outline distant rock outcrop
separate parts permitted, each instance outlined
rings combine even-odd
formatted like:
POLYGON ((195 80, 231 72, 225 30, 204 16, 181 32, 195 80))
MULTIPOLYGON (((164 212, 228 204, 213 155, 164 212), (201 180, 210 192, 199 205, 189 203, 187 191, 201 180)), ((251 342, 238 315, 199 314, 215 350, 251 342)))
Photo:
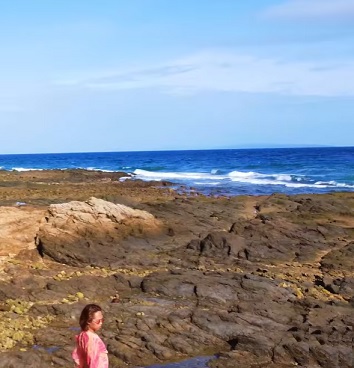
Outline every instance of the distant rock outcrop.
MULTIPOLYGON (((145 211, 134 209, 124 205, 116 204, 96 198, 92 198, 85 202, 74 201, 67 203, 50 205, 46 216, 40 227, 36 237, 36 243, 40 253, 62 263, 66 263, 75 266, 85 265, 104 266, 109 266, 125 255, 127 248, 120 243, 129 237, 140 238, 157 234, 161 231, 162 225, 153 215, 145 211)), ((137 246, 144 248, 144 244, 138 242, 137 246)))

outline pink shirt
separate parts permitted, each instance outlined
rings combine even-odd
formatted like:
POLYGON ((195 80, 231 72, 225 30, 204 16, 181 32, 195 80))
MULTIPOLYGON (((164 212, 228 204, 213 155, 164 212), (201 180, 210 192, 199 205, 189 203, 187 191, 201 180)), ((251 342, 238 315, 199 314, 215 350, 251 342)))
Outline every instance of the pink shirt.
POLYGON ((76 340, 76 347, 73 352, 72 357, 75 362, 77 368, 109 368, 108 353, 105 345, 101 339, 96 333, 89 331, 82 331, 79 335, 75 336, 76 340))

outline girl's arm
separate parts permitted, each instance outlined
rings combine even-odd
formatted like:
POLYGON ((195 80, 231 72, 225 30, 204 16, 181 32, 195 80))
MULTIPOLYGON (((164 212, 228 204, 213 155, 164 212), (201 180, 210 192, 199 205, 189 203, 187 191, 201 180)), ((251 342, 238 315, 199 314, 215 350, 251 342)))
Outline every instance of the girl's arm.
POLYGON ((76 335, 76 346, 72 353, 72 359, 74 360, 75 368, 80 368, 80 358, 78 352, 78 338, 76 335))

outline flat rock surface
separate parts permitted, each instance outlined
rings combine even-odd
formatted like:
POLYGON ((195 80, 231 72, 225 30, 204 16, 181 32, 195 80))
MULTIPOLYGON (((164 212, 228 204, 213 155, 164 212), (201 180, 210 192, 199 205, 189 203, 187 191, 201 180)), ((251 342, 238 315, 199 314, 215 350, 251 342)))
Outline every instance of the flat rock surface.
POLYGON ((108 348, 111 367, 139 367, 186 360, 193 357, 216 356, 208 364, 213 368, 256 367, 282 368, 294 366, 340 368, 352 367, 353 357, 352 345, 354 334, 354 270, 353 266, 354 222, 354 193, 288 196, 277 194, 266 197, 212 197, 183 194, 183 188, 173 191, 167 183, 119 182, 124 173, 101 173, 70 170, 21 173, 0 172, 0 367, 70 367, 74 336, 78 331, 78 317, 84 305, 93 302, 98 303, 104 308, 105 322, 100 333, 108 348))

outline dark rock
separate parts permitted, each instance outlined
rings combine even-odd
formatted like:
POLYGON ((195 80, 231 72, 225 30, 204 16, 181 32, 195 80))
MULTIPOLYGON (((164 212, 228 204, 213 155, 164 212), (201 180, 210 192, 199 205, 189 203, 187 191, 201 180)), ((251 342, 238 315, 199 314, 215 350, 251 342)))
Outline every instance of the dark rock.
POLYGON ((354 271, 354 261, 353 263, 354 255, 354 242, 352 242, 347 245, 339 249, 333 250, 324 256, 321 261, 321 267, 325 270, 341 270, 354 271))
POLYGON ((232 256, 234 257, 244 250, 245 246, 244 239, 241 237, 230 234, 226 232, 215 232, 210 234, 202 240, 194 240, 187 245, 187 249, 190 249, 198 251, 200 255, 208 257, 212 256, 221 257, 227 257, 232 256))

